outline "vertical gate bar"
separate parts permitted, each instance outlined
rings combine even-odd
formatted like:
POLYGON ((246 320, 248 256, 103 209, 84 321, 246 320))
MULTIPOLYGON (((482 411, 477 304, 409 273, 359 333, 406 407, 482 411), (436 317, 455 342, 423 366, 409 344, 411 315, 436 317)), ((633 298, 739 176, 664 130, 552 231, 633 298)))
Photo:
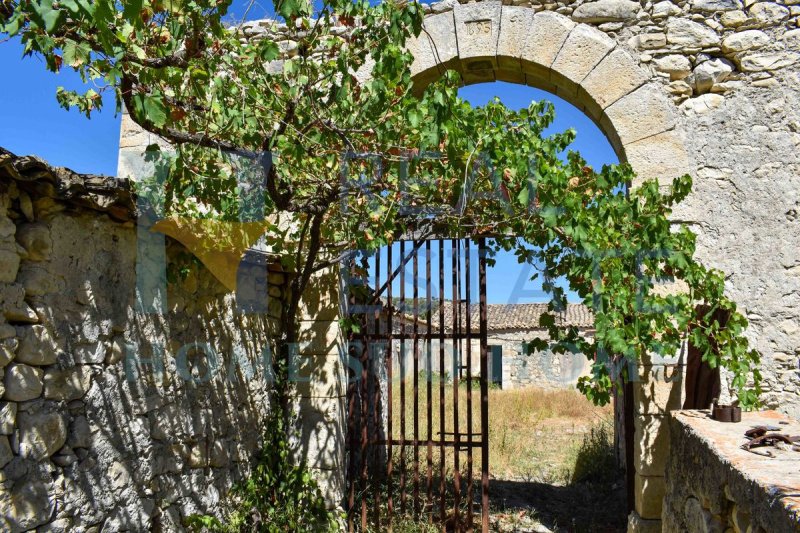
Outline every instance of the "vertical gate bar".
MULTIPOLYGON (((362 321, 362 352, 360 357, 361 367, 361 379, 359 384, 360 396, 360 415, 361 431, 360 454, 360 466, 361 472, 360 479, 361 521, 362 531, 366 530, 367 526, 367 518, 368 510, 366 496, 368 481, 368 467, 367 456, 368 434, 368 426, 367 419, 369 406, 368 403, 368 389, 367 385, 368 377, 368 347, 370 342, 369 329, 369 313, 365 312, 362 321)), ((361 282, 368 283, 368 260, 365 256, 361 266, 366 271, 361 282)))
POLYGON ((401 513, 406 514, 406 500, 405 496, 406 474, 405 446, 406 434, 406 429, 405 418, 406 414, 405 403, 405 382, 406 352, 405 348, 406 320, 405 297, 405 241, 401 241, 400 246, 400 251, 401 261, 403 265, 400 274, 400 307, 402 315, 401 327, 400 356, 400 372, 401 376, 400 387, 400 433, 401 437, 400 462, 400 493, 401 513))
MULTIPOLYGON (((432 501, 432 470, 433 466, 432 443, 432 370, 431 366, 432 360, 432 340, 431 336, 432 314, 431 279, 431 243, 429 239, 426 243, 426 332, 425 336, 426 340, 426 390, 427 442, 427 497, 426 504, 430 506, 432 501)), ((433 513, 433 507, 431 506, 431 516, 433 513)))
MULTIPOLYGON (((355 409, 357 393, 357 379, 353 379, 348 385, 348 394, 347 398, 348 402, 347 416, 348 432, 350 448, 350 459, 348 467, 348 501, 347 505, 348 509, 347 515, 348 529, 349 533, 354 533, 355 529, 354 521, 355 507, 355 494, 356 474, 355 470, 356 460, 356 430, 355 417, 356 413, 355 409)), ((354 334, 350 331, 348 351, 354 347, 354 334)), ((347 279, 352 279, 354 265, 351 261, 348 265, 350 272, 347 279)), ((349 303, 353 304, 352 297, 348 293, 349 303)))
POLYGON ((459 289, 460 271, 459 240, 453 239, 451 243, 453 278, 452 276, 453 306, 453 359, 455 366, 453 374, 453 398, 454 452, 454 526, 456 531, 460 531, 459 509, 461 492, 460 459, 459 404, 459 379, 461 370, 460 343, 458 336, 460 328, 460 293, 459 289))
MULTIPOLYGON (((374 317, 374 331, 378 340, 372 348, 371 354, 368 346, 368 360, 373 381, 372 391, 373 395, 372 400, 373 437, 370 441, 373 455, 374 467, 379 466, 379 446, 377 442, 380 438, 379 404, 380 392, 380 381, 377 363, 371 355, 378 356, 380 352, 379 348, 383 341, 381 329, 380 311, 382 310, 379 299, 376 303, 378 314, 371 313, 374 317)), ((381 496, 382 472, 377 471, 372 474, 373 491, 375 499, 375 526, 381 531, 381 496)), ((375 288, 379 286, 380 282, 381 262, 381 252, 380 248, 376 251, 375 266, 375 288)))
POLYGON ((438 248, 439 258, 438 262, 439 270, 439 368, 439 412, 440 416, 439 449, 439 484, 440 514, 441 528, 444 533, 446 525, 446 496, 445 473, 445 449, 444 444, 446 427, 445 422, 445 348, 444 329, 445 325, 444 314, 444 305, 446 300, 445 289, 444 262, 444 240, 440 239, 438 248))
POLYGON ((470 532, 473 528, 473 491, 474 487, 473 476, 473 450, 472 446, 473 440, 472 384, 472 341, 474 337, 471 326, 471 276, 470 265, 471 243, 469 239, 464 239, 465 281, 465 316, 467 372, 467 437, 469 444, 467 451, 467 502, 468 506, 467 515, 467 527, 470 532))
POLYGON ((413 366, 413 433, 414 445, 413 443, 414 457, 413 463, 414 469, 413 504, 415 518, 419 515, 419 446, 418 442, 419 438, 419 385, 418 381, 419 373, 419 327, 419 256, 419 247, 415 243, 415 247, 413 261, 413 305, 414 309, 413 336, 413 349, 414 353, 413 366))
POLYGON ((488 369, 487 359, 488 355, 488 343, 487 338, 488 324, 486 292, 486 247, 485 238, 481 237, 479 241, 479 270, 480 314, 480 338, 481 354, 480 369, 482 377, 481 382, 481 455, 482 459, 481 470, 481 481, 482 497, 481 501, 482 513, 482 532, 487 533, 489 529, 489 429, 488 418, 489 414, 488 405, 488 382, 486 374, 488 369))
MULTIPOLYGON (((393 328, 393 314, 392 282, 387 285, 388 316, 387 317, 387 393, 387 431, 388 435, 387 456, 387 520, 389 533, 392 533, 393 511, 393 486, 392 482, 393 470, 392 444, 393 434, 392 408, 393 394, 392 386, 393 376, 393 342, 392 338, 393 328)), ((390 243, 387 251, 387 279, 391 274, 393 266, 392 255, 393 244, 390 243)))

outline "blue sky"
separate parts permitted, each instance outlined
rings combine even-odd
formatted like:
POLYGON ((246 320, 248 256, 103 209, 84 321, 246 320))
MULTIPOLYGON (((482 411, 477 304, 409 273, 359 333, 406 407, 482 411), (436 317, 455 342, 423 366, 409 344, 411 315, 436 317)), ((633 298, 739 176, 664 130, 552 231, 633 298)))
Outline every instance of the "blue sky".
MULTIPOLYGON (((68 69, 56 74, 47 72, 41 59, 34 57, 22 59, 22 48, 17 39, 0 43, 0 70, 3 74, 0 93, 0 146, 19 155, 36 155, 57 166, 65 166, 82 173, 116 175, 120 119, 115 113, 113 97, 106 99, 103 111, 89 120, 76 111, 65 111, 56 103, 55 94, 57 86, 76 88, 82 84, 77 75, 68 69)), ((461 89, 460 95, 474 105, 482 105, 495 96, 511 108, 526 107, 533 100, 547 99, 555 104, 556 116, 551 132, 575 128, 578 134, 573 148, 578 150, 592 166, 598 167, 618 160, 606 138, 593 122, 575 107, 552 94, 525 86, 498 82, 472 85, 461 89)), ((541 301, 540 282, 525 282, 526 275, 514 257, 501 255, 488 274, 488 299, 490 303, 541 301)), ((246 17, 252 19, 265 17, 270 10, 256 3, 246 17)), ((243 2, 234 2, 234 12, 240 15, 243 2)))

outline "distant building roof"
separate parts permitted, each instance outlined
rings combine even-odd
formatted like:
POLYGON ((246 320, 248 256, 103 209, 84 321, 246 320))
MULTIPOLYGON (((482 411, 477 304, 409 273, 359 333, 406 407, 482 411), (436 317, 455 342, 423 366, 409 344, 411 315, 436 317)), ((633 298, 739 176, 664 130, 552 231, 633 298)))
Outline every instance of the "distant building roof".
MULTIPOLYGON (((497 331, 521 329, 543 329, 539 324, 541 315, 548 312, 554 315, 558 326, 573 326, 584 329, 594 328, 594 316, 590 309, 582 304, 567 304, 566 309, 560 312, 549 312, 547 303, 524 303, 520 304, 487 304, 487 321, 488 331, 497 331)), ((451 301, 442 302, 445 331, 450 331, 454 322, 453 313, 454 307, 451 301)), ((470 329, 475 330, 479 329, 479 304, 470 304, 470 329)), ((413 323, 414 317, 413 302, 407 300, 404 314, 395 306, 396 314, 400 314, 408 321, 413 323)), ((431 311, 431 328, 438 331, 440 313, 438 303, 433 303, 431 311)), ((424 326, 427 322, 426 303, 422 300, 418 311, 420 324, 424 326)), ((466 316, 462 314, 461 321, 462 328, 466 328, 466 316)), ((462 302, 462 310, 467 306, 462 302)))

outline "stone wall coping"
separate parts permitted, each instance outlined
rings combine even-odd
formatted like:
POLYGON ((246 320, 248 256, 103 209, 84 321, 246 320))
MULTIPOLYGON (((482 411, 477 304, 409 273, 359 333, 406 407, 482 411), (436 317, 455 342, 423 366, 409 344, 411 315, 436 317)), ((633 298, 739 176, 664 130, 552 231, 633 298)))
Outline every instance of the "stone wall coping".
POLYGON ((129 180, 99 175, 77 173, 67 168, 52 166, 36 156, 20 156, 0 147, 0 181, 14 181, 24 190, 38 197, 49 197, 73 205, 105 213, 115 220, 123 222, 135 218, 136 209, 129 180))
MULTIPOLYGON (((791 435, 800 435, 800 422, 775 411, 744 412, 740 423, 723 423, 711 419, 710 410, 683 410, 671 412, 671 432, 678 432, 682 439, 695 439, 705 445, 727 470, 728 474, 727 484, 733 494, 743 498, 749 496, 751 508, 769 509, 771 514, 782 508, 788 530, 800 530, 800 453, 789 449, 781 450, 771 447, 756 450, 769 450, 775 457, 759 455, 742 449, 741 445, 748 441, 743 432, 753 427, 761 425, 780 427, 779 433, 791 435)), ((676 460, 671 454, 670 461, 676 460)))
MULTIPOLYGON (((136 198, 129 179, 107 176, 78 173, 67 168, 52 166, 37 156, 19 156, 0 146, 0 184, 13 181, 33 198, 50 198, 78 208, 108 214, 111 219, 117 222, 135 221, 137 215, 136 198)), ((252 248, 246 250, 242 258, 242 263, 254 265, 266 265, 270 271, 284 271, 276 255, 263 250, 252 248)))

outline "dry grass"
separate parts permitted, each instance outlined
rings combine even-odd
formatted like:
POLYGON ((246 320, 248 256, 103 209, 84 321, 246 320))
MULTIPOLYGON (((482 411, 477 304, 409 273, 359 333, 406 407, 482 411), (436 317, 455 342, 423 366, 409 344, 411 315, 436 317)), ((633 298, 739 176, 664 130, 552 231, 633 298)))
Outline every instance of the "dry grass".
MULTIPOLYGON (((489 433, 490 473, 492 478, 536 480, 551 483, 564 483, 570 479, 577 449, 586 433, 593 427, 610 419, 612 414, 610 407, 595 407, 575 390, 548 390, 533 388, 507 390, 489 389, 489 433)), ((404 434, 407 439, 414 439, 413 379, 406 382, 405 414, 406 422, 405 433, 401 432, 400 414, 401 410, 400 383, 394 384, 393 399, 393 438, 397 439, 404 434)), ((480 393, 476 385, 472 392, 472 418, 469 426, 467 409, 470 396, 464 383, 459 387, 458 406, 459 431, 464 434, 471 427, 475 440, 480 440, 480 393)), ((422 375, 418 382, 419 440, 426 440, 428 436, 427 383, 422 375)), ((430 419, 432 440, 438 439, 440 430, 440 381, 434 377, 431 383, 432 395, 430 419)), ((444 424, 447 438, 451 440, 454 429, 454 388, 452 383, 444 383, 444 424)), ((427 469, 427 448, 423 446, 419 451, 421 475, 424 479, 427 469)), ((446 448, 446 463, 449 473, 453 473, 454 457, 453 448, 446 448)), ((480 472, 480 449, 476 448, 472 459, 474 472, 480 472)), ((434 447, 431 451, 435 472, 438 466, 439 449, 434 447)), ((464 450, 459 457, 461 469, 466 470, 468 455, 464 450)), ((413 469, 413 447, 407 446, 406 453, 413 469)))

